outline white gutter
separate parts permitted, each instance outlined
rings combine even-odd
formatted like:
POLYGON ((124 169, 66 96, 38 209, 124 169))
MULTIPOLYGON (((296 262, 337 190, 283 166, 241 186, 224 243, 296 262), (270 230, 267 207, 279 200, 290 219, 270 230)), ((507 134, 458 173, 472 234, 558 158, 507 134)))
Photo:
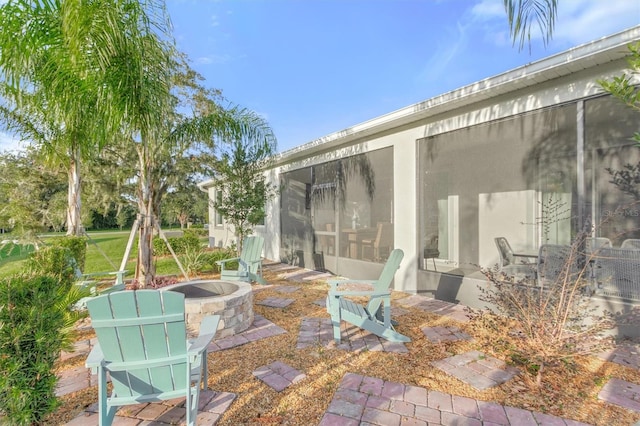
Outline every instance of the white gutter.
POLYGON ((575 47, 566 51, 517 68, 446 93, 416 104, 411 105, 320 138, 278 154, 275 158, 275 164, 283 164, 346 144, 363 137, 411 123, 500 95, 536 85, 586 69, 618 60, 628 56, 628 44, 640 40, 640 25, 613 35, 575 47))
POLYGON ((198 188, 203 192, 208 193, 208 189, 214 185, 215 179, 208 179, 208 180, 201 182, 197 184, 198 188))

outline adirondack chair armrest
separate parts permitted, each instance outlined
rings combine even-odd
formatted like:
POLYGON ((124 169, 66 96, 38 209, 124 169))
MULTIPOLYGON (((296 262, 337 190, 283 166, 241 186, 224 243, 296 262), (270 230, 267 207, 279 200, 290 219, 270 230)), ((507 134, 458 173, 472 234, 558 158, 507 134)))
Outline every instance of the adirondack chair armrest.
POLYGON ((230 258, 217 261, 215 263, 220 266, 222 271, 226 270, 225 269, 225 265, 229 262, 237 261, 237 262, 241 261, 239 257, 233 257, 235 258, 230 258))
POLYGON ((360 296, 381 297, 390 296, 391 293, 388 291, 383 292, 367 291, 337 291, 331 290, 328 295, 332 297, 353 296, 360 296))
POLYGON ((104 355, 99 343, 96 342, 89 354, 85 362, 85 366, 91 370, 92 374, 96 374, 98 369, 102 364, 104 360, 104 355))
POLYGON ((81 278, 88 278, 101 277, 109 275, 114 275, 116 278, 115 285, 124 285, 124 276, 130 271, 126 270, 120 270, 118 271, 99 272, 91 273, 83 273, 81 278))
POLYGON ((203 352, 208 346, 215 336, 220 319, 220 315, 211 315, 203 318, 200 327, 200 332, 197 338, 193 341, 191 343, 188 349, 189 356, 196 356, 203 352))
POLYGON ((335 292, 356 291, 363 291, 368 292, 373 291, 375 280, 328 280, 327 282, 331 287, 329 291, 335 292), (353 284, 357 285, 356 288, 361 288, 358 290, 351 290, 347 289, 343 290, 339 290, 338 287, 342 285, 348 285, 353 284))
POLYGON ((335 287, 342 284, 368 284, 372 285, 374 284, 376 280, 370 280, 364 279, 360 280, 350 279, 343 279, 341 280, 327 280, 326 282, 330 285, 334 287, 335 287))

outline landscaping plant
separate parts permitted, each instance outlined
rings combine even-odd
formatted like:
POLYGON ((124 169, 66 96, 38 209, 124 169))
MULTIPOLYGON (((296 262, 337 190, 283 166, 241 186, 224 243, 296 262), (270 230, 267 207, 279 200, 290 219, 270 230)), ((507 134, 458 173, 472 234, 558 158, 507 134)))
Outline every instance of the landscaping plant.
POLYGON ((75 261, 69 248, 54 245, 44 247, 37 251, 31 253, 26 263, 25 268, 26 273, 30 275, 45 275, 55 277, 60 281, 66 283, 70 283, 75 279, 76 273, 74 266, 75 261))
MULTIPOLYGON (((184 254, 188 251, 192 251, 197 250, 202 246, 197 232, 189 230, 184 230, 182 236, 178 237, 168 237, 167 239, 173 250, 176 254, 184 254)), ((165 241, 161 238, 154 238, 153 243, 153 252, 155 256, 162 256, 169 255, 170 251, 165 241)))
POLYGON ((54 246, 67 248, 71 257, 74 259, 77 267, 80 271, 84 271, 87 248, 87 238, 80 236, 73 236, 69 235, 64 237, 57 237, 52 240, 50 245, 54 246))
MULTIPOLYGON (((231 247, 223 248, 218 248, 211 251, 206 252, 206 260, 207 266, 211 268, 214 273, 220 273, 220 266, 215 262, 236 257, 237 253, 235 246, 231 247)), ((226 267, 230 269, 237 269, 238 265, 237 261, 233 262, 228 262, 226 267)))
POLYGON ((508 351, 513 362, 524 366, 529 373, 535 375, 537 385, 541 386, 544 368, 558 363, 570 361, 574 356, 594 353, 602 350, 610 344, 609 340, 603 338, 603 332, 612 326, 611 314, 595 315, 594 309, 589 302, 591 291, 589 280, 589 255, 584 253, 586 234, 582 233, 574 241, 570 248, 569 253, 556 277, 548 280, 526 280, 515 282, 506 278, 503 274, 494 270, 483 270, 489 281, 488 288, 480 288, 482 300, 495 308, 497 312, 487 310, 479 313, 480 324, 505 337, 500 340, 508 351))
POLYGON ((68 319, 65 313, 67 299, 71 284, 49 276, 17 276, 0 281, 0 372, 0 417, 0 424, 25 425, 38 424, 59 406, 55 393, 57 378, 53 368, 63 346, 68 319))
POLYGON ((182 262, 185 268, 187 273, 192 277, 196 275, 204 270, 207 264, 207 259, 204 250, 200 247, 188 247, 185 251, 182 257, 182 262))

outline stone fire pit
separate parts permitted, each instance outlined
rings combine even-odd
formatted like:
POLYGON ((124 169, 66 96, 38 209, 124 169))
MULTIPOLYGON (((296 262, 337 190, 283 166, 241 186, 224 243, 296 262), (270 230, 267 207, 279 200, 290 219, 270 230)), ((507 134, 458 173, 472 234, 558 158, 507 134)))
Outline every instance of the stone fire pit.
POLYGON ((254 320, 253 305, 253 294, 251 284, 237 281, 205 280, 193 280, 162 288, 161 291, 173 291, 183 293, 185 297, 185 308, 187 328, 189 335, 194 336, 198 335, 200 322, 204 316, 217 314, 221 316, 216 338, 222 338, 239 333, 250 327, 254 320))

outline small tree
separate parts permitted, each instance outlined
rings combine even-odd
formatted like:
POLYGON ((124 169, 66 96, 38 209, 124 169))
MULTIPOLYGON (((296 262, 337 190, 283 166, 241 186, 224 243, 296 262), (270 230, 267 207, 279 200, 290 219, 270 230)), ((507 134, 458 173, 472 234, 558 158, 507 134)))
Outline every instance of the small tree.
POLYGON ((251 234, 253 227, 261 222, 266 217, 265 204, 276 194, 277 186, 267 181, 264 171, 276 149, 276 142, 274 136, 270 136, 255 142, 250 138, 239 139, 232 143, 229 150, 223 153, 216 166, 215 186, 220 192, 221 196, 217 199, 212 201, 214 208, 233 226, 238 243, 238 251, 241 251, 244 237, 251 234))

